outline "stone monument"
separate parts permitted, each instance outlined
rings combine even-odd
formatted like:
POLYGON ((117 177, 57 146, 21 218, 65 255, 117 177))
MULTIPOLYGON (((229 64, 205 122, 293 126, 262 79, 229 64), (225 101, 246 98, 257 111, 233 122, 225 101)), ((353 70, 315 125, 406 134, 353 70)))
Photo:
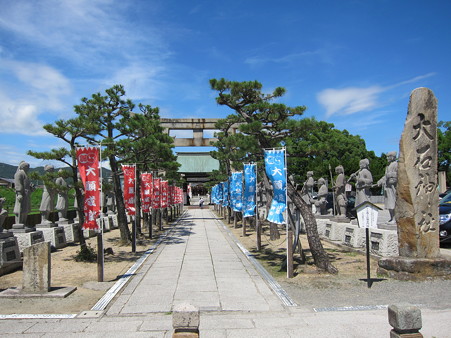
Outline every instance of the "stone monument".
POLYGON ((385 174, 377 183, 378 186, 384 186, 384 199, 385 209, 389 210, 390 217, 389 224, 395 224, 395 212, 396 192, 397 184, 398 164, 396 160, 397 153, 395 151, 387 153, 388 166, 386 167, 385 174))
POLYGON ((435 276, 451 276, 451 260, 440 257, 437 176, 437 101, 432 91, 426 88, 417 88, 411 94, 404 129, 400 142, 400 153, 398 165, 398 181, 395 214, 398 231, 398 237, 399 257, 379 259, 379 272, 401 279, 416 279, 429 278, 435 276))

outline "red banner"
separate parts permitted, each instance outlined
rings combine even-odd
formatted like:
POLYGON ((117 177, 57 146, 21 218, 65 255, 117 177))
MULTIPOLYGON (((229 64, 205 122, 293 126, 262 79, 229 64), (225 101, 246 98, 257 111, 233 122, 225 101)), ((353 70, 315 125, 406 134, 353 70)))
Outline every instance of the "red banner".
POLYGON ((86 147, 82 148, 77 148, 76 153, 79 173, 84 187, 84 210, 85 220, 82 228, 85 229, 98 230, 99 227, 96 221, 100 213, 100 173, 99 148, 95 147, 86 147))
POLYGON ((182 203, 183 199, 183 190, 179 187, 174 187, 175 192, 174 193, 174 202, 175 204, 179 204, 182 203))
POLYGON ((160 198, 160 189, 161 191, 160 184, 161 180, 160 178, 156 178, 153 180, 153 184, 152 203, 152 207, 153 209, 157 209, 161 207, 160 198))
POLYGON ((135 169, 135 165, 122 165, 122 169, 124 177, 124 191, 123 193, 124 197, 124 201, 127 212, 130 215, 135 215, 135 174, 136 170, 135 169))
POLYGON ((142 173, 141 176, 141 203, 142 211, 145 212, 149 212, 151 207, 151 200, 153 188, 152 179, 152 174, 150 173, 142 173))
POLYGON ((168 181, 161 181, 161 208, 167 208, 168 206, 168 189, 169 191, 168 181))
POLYGON ((174 186, 170 185, 168 187, 168 202, 169 206, 175 205, 174 204, 174 186))

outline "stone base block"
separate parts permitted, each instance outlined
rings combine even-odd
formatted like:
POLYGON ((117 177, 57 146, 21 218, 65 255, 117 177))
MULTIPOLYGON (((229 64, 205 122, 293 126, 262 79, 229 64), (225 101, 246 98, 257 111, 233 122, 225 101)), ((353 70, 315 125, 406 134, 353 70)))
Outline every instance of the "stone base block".
POLYGON ((416 280, 420 281, 432 278, 440 278, 451 279, 451 259, 442 257, 429 259, 425 258, 393 257, 387 257, 379 259, 377 273, 383 275, 400 280, 416 280))
POLYGON ((95 230, 88 229, 84 229, 83 232, 85 240, 86 239, 93 237, 95 237, 98 232, 95 230))
POLYGON ((349 224, 348 224, 344 226, 344 233, 343 244, 350 246, 354 248, 360 248, 365 246, 366 240, 366 236, 365 232, 366 232, 364 228, 360 228, 357 226, 349 224))
POLYGON ((66 224, 61 226, 64 230, 65 235, 67 243, 71 243, 78 242, 80 241, 79 230, 79 224, 77 223, 74 223, 70 224, 66 224))
POLYGON ((398 237, 396 231, 379 229, 370 229, 369 233, 370 241, 370 247, 371 253, 384 257, 395 257, 399 255, 398 244, 398 237))
POLYGON ((113 216, 106 216, 104 220, 104 229, 108 231, 112 230, 114 229, 114 225, 113 216))
POLYGON ((17 238, 10 234, 10 236, 1 238, 0 241, 0 276, 20 268, 22 267, 22 263, 21 256, 18 243, 17 238))
POLYGON ((334 222, 328 221, 326 225, 324 236, 330 240, 335 241, 343 241, 344 239, 345 226, 343 225, 338 224, 334 222))
POLYGON ((49 221, 49 222, 37 224, 36 227, 36 229, 40 230, 42 229, 53 228, 58 226, 57 224, 49 221))
POLYGON ((325 237, 326 230, 326 226, 328 222, 328 220, 322 219, 316 219, 317 227, 317 228, 319 235, 325 237))
POLYGON ((182 303, 175 306, 173 310, 173 327, 175 331, 183 331, 190 330, 194 331, 198 330, 200 321, 200 313, 198 308, 190 304, 186 303, 182 303))
POLYGON ((44 240, 50 242, 52 247, 58 249, 66 247, 67 245, 64 228, 62 227, 53 227, 51 228, 40 228, 40 231, 42 231, 44 236, 44 240))
POLYGON ((110 215, 110 216, 112 219, 113 223, 113 227, 114 229, 118 228, 118 219, 117 214, 113 214, 115 215, 110 215))
POLYGON ((23 232, 25 233, 19 232, 15 232, 14 230, 14 235, 17 239, 17 240, 19 247, 20 252, 23 252, 24 248, 31 246, 31 245, 39 243, 44 242, 44 236, 43 232, 39 230, 40 231, 23 232))
POLYGON ((98 218, 96 221, 99 228, 101 230, 103 226, 103 232, 107 232, 110 231, 109 220, 109 218, 107 217, 100 217, 102 218, 98 218))

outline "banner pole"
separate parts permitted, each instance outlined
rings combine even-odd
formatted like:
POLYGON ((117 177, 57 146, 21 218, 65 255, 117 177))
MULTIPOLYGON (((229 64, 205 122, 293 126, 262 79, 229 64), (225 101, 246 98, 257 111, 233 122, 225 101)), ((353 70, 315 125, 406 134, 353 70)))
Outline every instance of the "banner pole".
POLYGON ((99 149, 99 153, 100 187, 100 231, 98 234, 98 272, 98 282, 104 282, 104 247, 103 224, 103 220, 102 216, 103 212, 103 184, 102 161, 102 145, 100 141, 99 149))
POLYGON ((136 199, 137 197, 136 192, 137 188, 136 190, 137 183, 136 185, 137 180, 137 176, 136 163, 134 165, 134 177, 135 175, 134 184, 134 203, 135 211, 134 220, 132 228, 132 252, 135 253, 136 251, 136 231, 137 213, 137 203, 136 199))

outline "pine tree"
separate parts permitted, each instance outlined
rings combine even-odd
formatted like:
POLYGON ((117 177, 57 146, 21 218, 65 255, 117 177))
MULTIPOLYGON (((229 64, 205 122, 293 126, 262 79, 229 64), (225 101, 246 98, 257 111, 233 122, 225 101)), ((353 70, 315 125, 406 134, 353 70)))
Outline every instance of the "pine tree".
MULTIPOLYGON (((275 99, 284 96, 285 88, 278 87, 270 94, 262 94, 262 86, 258 81, 240 82, 229 81, 224 79, 211 79, 210 84, 212 89, 218 92, 217 104, 228 106, 236 113, 226 119, 233 119, 233 123, 241 123, 239 128, 241 133, 254 137, 260 148, 260 154, 266 148, 276 147, 296 129, 299 122, 291 117, 302 115, 306 108, 303 106, 291 107, 278 103, 270 103, 275 99)), ((306 204, 290 181, 287 181, 287 188, 289 197, 301 212, 305 222, 309 244, 315 264, 319 268, 331 273, 339 272, 331 263, 328 256, 323 247, 318 234, 316 220, 312 213, 310 206, 306 204)))

